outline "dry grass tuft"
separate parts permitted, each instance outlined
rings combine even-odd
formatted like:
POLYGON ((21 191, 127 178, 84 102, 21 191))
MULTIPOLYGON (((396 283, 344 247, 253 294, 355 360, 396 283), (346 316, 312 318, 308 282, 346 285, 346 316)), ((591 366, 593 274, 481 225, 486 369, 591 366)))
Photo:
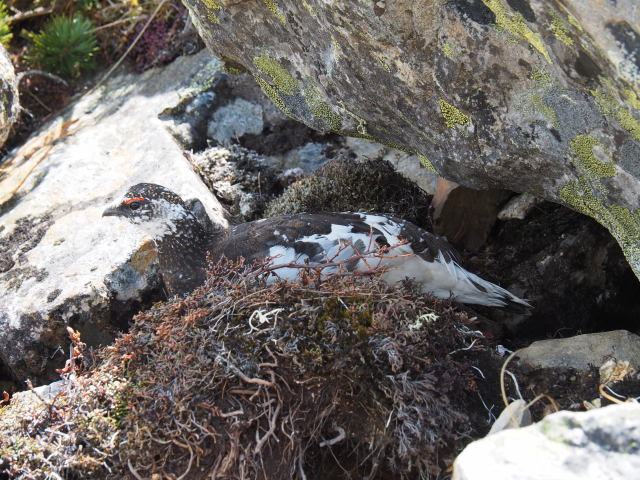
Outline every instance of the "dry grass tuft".
POLYGON ((311 271, 297 283, 268 282, 264 273, 273 266, 222 262, 212 267, 210 281, 188 297, 159 305, 137 316, 131 330, 99 354, 96 367, 84 373, 76 371, 82 349, 75 350, 76 361, 64 372, 69 382, 54 400, 15 401, 0 413, 0 468, 13 478, 163 478, 180 479, 377 478, 425 478, 443 471, 474 432, 477 419, 468 417, 468 403, 478 403, 474 372, 469 366, 481 350, 482 335, 469 328, 470 320, 447 303, 419 294, 411 284, 390 287, 381 282, 375 272, 365 277, 351 274, 336 275, 321 281, 311 271))

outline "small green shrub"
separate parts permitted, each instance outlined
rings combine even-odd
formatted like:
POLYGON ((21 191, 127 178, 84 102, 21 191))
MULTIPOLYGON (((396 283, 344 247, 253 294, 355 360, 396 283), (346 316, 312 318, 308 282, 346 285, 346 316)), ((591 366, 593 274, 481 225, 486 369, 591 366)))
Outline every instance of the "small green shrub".
POLYGON ((40 33, 27 33, 26 36, 32 41, 25 59, 30 63, 38 66, 49 72, 68 78, 78 77, 82 72, 96 68, 94 54, 98 50, 97 41, 93 31, 93 24, 86 18, 77 14, 72 17, 57 17, 48 22, 40 33))
POLYGON ((6 47, 8 46, 13 36, 11 32, 10 25, 10 16, 6 5, 4 1, 0 0, 0 43, 6 47))

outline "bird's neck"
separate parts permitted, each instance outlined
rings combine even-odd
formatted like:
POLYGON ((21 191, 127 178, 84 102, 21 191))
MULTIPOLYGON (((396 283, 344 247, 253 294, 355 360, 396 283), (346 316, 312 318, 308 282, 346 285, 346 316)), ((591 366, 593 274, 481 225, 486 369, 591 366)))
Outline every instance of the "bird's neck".
POLYGON ((215 243, 219 235, 223 235, 225 231, 215 232, 207 232, 197 220, 190 218, 177 219, 170 232, 156 239, 156 243, 158 251, 159 268, 169 296, 187 293, 204 283, 206 279, 207 254, 215 243))

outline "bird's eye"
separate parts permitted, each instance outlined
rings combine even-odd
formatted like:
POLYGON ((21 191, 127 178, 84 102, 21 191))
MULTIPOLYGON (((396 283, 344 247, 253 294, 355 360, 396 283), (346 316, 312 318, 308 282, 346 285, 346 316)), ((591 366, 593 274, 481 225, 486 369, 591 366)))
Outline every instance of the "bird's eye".
POLYGON ((128 205, 131 210, 138 210, 140 207, 140 203, 138 202, 132 202, 128 204, 128 205))

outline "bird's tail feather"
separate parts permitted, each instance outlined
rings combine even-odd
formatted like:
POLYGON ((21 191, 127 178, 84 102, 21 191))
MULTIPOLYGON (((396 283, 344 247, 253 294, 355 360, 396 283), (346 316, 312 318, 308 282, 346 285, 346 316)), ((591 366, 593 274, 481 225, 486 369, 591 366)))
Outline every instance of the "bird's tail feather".
POLYGON ((516 296, 507 290, 468 271, 459 265, 452 259, 448 263, 440 253, 438 261, 445 264, 452 277, 456 277, 456 284, 452 291, 455 292, 455 299, 463 303, 469 303, 495 307, 501 307, 517 313, 524 313, 527 309, 534 308, 527 301, 516 296))

